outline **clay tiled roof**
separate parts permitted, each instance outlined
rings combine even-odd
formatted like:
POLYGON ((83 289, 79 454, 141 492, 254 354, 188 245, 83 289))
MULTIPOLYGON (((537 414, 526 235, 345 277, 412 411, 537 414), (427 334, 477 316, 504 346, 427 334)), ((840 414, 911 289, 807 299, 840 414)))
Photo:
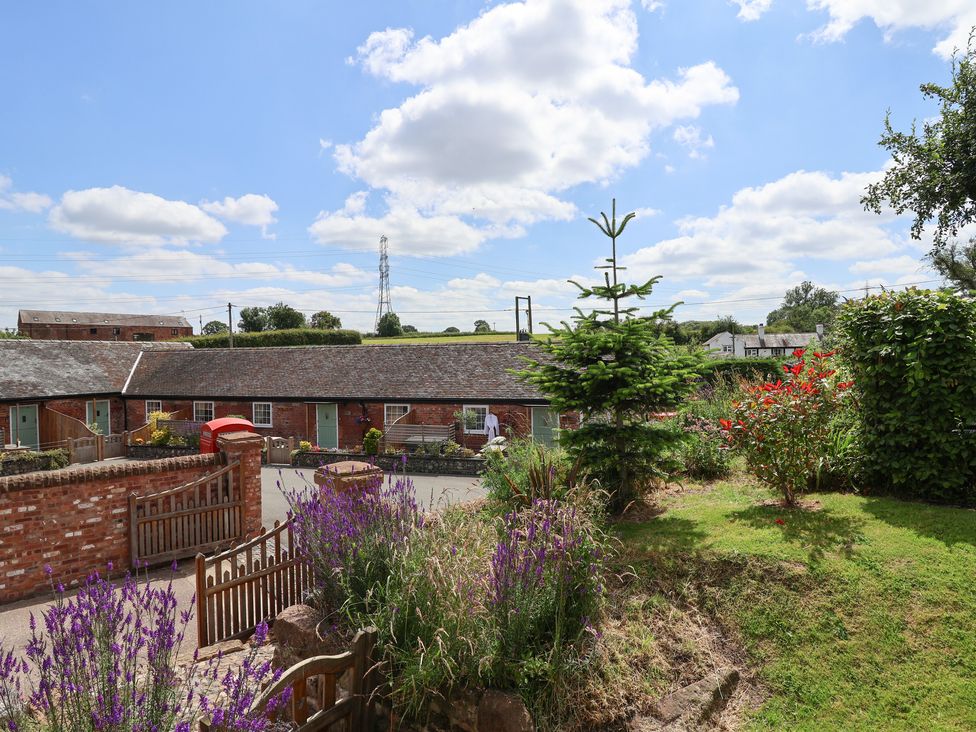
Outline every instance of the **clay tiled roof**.
POLYGON ((19 319, 20 323, 33 323, 55 325, 116 326, 191 328, 191 325, 184 316, 82 312, 44 311, 40 310, 19 310, 19 319))
POLYGON ((81 395, 120 393, 139 354, 147 350, 187 350, 191 348, 187 343, 165 343, 2 339, 0 343, 0 400, 22 400, 81 395))
POLYGON ((530 343, 500 344, 459 344, 324 346, 226 349, 197 349, 190 351, 146 352, 140 360, 125 391, 126 396, 199 399, 278 399, 319 401, 376 400, 522 402, 546 402, 535 388, 519 379, 508 370, 525 368, 520 356, 542 357, 542 352, 530 343))

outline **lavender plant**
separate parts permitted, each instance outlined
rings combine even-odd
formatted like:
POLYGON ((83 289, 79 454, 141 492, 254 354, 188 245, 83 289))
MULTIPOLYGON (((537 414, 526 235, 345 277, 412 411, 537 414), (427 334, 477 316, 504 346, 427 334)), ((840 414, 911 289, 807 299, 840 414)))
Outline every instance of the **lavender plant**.
POLYGON ((601 530, 585 515, 556 501, 536 500, 526 510, 507 514, 502 522, 501 535, 491 560, 489 604, 497 636, 497 648, 494 654, 493 681, 501 686, 522 687, 533 673, 559 676, 563 652, 578 643, 587 632, 595 632, 594 624, 600 611, 604 592, 603 577, 606 540, 601 530))
MULTIPOLYGON (((212 729, 224 732, 260 732, 267 727, 267 715, 249 712, 260 687, 276 676, 269 663, 255 663, 253 654, 247 657, 237 673, 218 674, 219 656, 197 678, 178 669, 177 658, 193 608, 179 611, 171 580, 165 587, 139 582, 128 573, 119 584, 94 572, 73 599, 67 599, 63 585, 54 582, 55 604, 42 613, 40 626, 31 615, 31 636, 23 658, 0 648, 0 726, 12 732, 83 732, 90 730, 111 732, 188 731, 201 712, 210 716, 212 729)), ((267 627, 262 625, 255 634, 261 643, 266 636, 267 627)), ((271 711, 280 707, 287 698, 274 699, 271 711)))
POLYGON ((316 579, 316 590, 312 602, 327 614, 342 611, 352 619, 364 617, 383 603, 382 589, 391 572, 396 552, 415 529, 422 526, 423 520, 417 506, 412 480, 403 475, 386 481, 379 477, 359 490, 337 491, 328 486, 321 488, 310 484, 286 493, 295 532, 296 548, 312 564, 316 579))

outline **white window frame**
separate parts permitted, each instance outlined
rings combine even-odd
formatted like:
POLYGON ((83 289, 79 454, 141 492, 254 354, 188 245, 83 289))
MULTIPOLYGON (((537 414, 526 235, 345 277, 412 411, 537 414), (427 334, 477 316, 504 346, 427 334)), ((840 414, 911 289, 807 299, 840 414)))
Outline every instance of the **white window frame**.
POLYGON ((193 421, 198 422, 205 422, 213 420, 215 416, 215 403, 212 401, 193 401, 193 421), (209 405, 210 415, 209 419, 198 419, 198 405, 209 405))
POLYGON ((252 402, 252 422, 255 427, 273 427, 273 402, 252 402), (267 422, 259 422, 257 417, 256 408, 259 405, 268 407, 268 418, 267 422))
POLYGON ((786 347, 775 347, 770 349, 770 355, 774 357, 779 356, 786 356, 786 347))
POLYGON ((162 412, 162 400, 145 400, 145 417, 148 423, 150 413, 157 411, 162 412), (158 405, 158 409, 151 409, 149 406, 153 404, 158 405))
POLYGON ((759 357, 759 348, 746 348, 744 353, 745 357, 759 357))
POLYGON ((396 419, 400 419, 411 411, 411 405, 404 403, 386 403, 384 406, 384 428, 389 426, 394 423, 396 419), (389 408, 405 408, 406 412, 392 420, 390 419, 389 408))
POLYGON ((722 346, 722 352, 725 353, 730 353, 734 350, 733 349, 732 345, 727 344, 722 346))
POLYGON ((480 409, 484 409, 484 417, 485 419, 490 411, 488 404, 462 404, 462 428, 465 434, 487 434, 484 424, 484 418, 482 421, 482 425, 481 429, 468 429, 465 424, 464 413, 469 410, 480 409))

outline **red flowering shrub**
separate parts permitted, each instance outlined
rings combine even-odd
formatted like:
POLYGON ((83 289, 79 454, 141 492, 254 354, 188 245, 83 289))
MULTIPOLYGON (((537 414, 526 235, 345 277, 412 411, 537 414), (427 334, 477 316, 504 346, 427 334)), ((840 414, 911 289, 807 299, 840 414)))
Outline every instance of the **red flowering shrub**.
POLYGON ((782 493, 787 505, 795 505, 797 494, 807 488, 810 478, 826 455, 829 427, 833 418, 840 410, 844 393, 853 382, 839 382, 829 364, 832 353, 814 353, 805 361, 805 349, 797 349, 793 354, 798 360, 794 365, 784 365, 784 379, 748 387, 744 401, 733 403, 733 418, 719 421, 730 445, 743 454, 750 471, 770 487, 782 493))

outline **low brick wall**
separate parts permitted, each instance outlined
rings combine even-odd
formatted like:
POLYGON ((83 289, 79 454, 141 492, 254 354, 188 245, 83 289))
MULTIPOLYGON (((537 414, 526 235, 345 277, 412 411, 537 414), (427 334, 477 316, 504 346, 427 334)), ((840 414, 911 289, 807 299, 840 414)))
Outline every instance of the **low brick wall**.
MULTIPOLYGON (((117 572, 131 566, 128 494, 144 495, 183 485, 214 471, 223 461, 221 454, 187 456, 150 461, 101 464, 0 478, 0 604, 46 592, 50 588, 43 567, 50 564, 54 578, 69 587, 80 583, 91 571, 104 568, 111 560, 117 572)), ((230 460, 240 459, 244 466, 245 525, 249 531, 260 526, 261 512, 259 446, 247 446, 247 455, 240 448, 228 449, 230 460)))
POLYGON ((128 458, 136 460, 154 460, 174 457, 195 455, 199 454, 199 448, 184 446, 158 446, 146 444, 140 445, 130 445, 128 448, 128 458))
POLYGON ((292 463, 293 467, 314 468, 341 461, 354 460, 373 463, 386 472, 396 471, 411 474, 450 475, 477 477, 483 471, 484 463, 483 458, 459 458, 420 456, 408 456, 405 466, 400 456, 381 455, 371 456, 359 453, 330 453, 306 451, 299 451, 293 456, 292 463))

